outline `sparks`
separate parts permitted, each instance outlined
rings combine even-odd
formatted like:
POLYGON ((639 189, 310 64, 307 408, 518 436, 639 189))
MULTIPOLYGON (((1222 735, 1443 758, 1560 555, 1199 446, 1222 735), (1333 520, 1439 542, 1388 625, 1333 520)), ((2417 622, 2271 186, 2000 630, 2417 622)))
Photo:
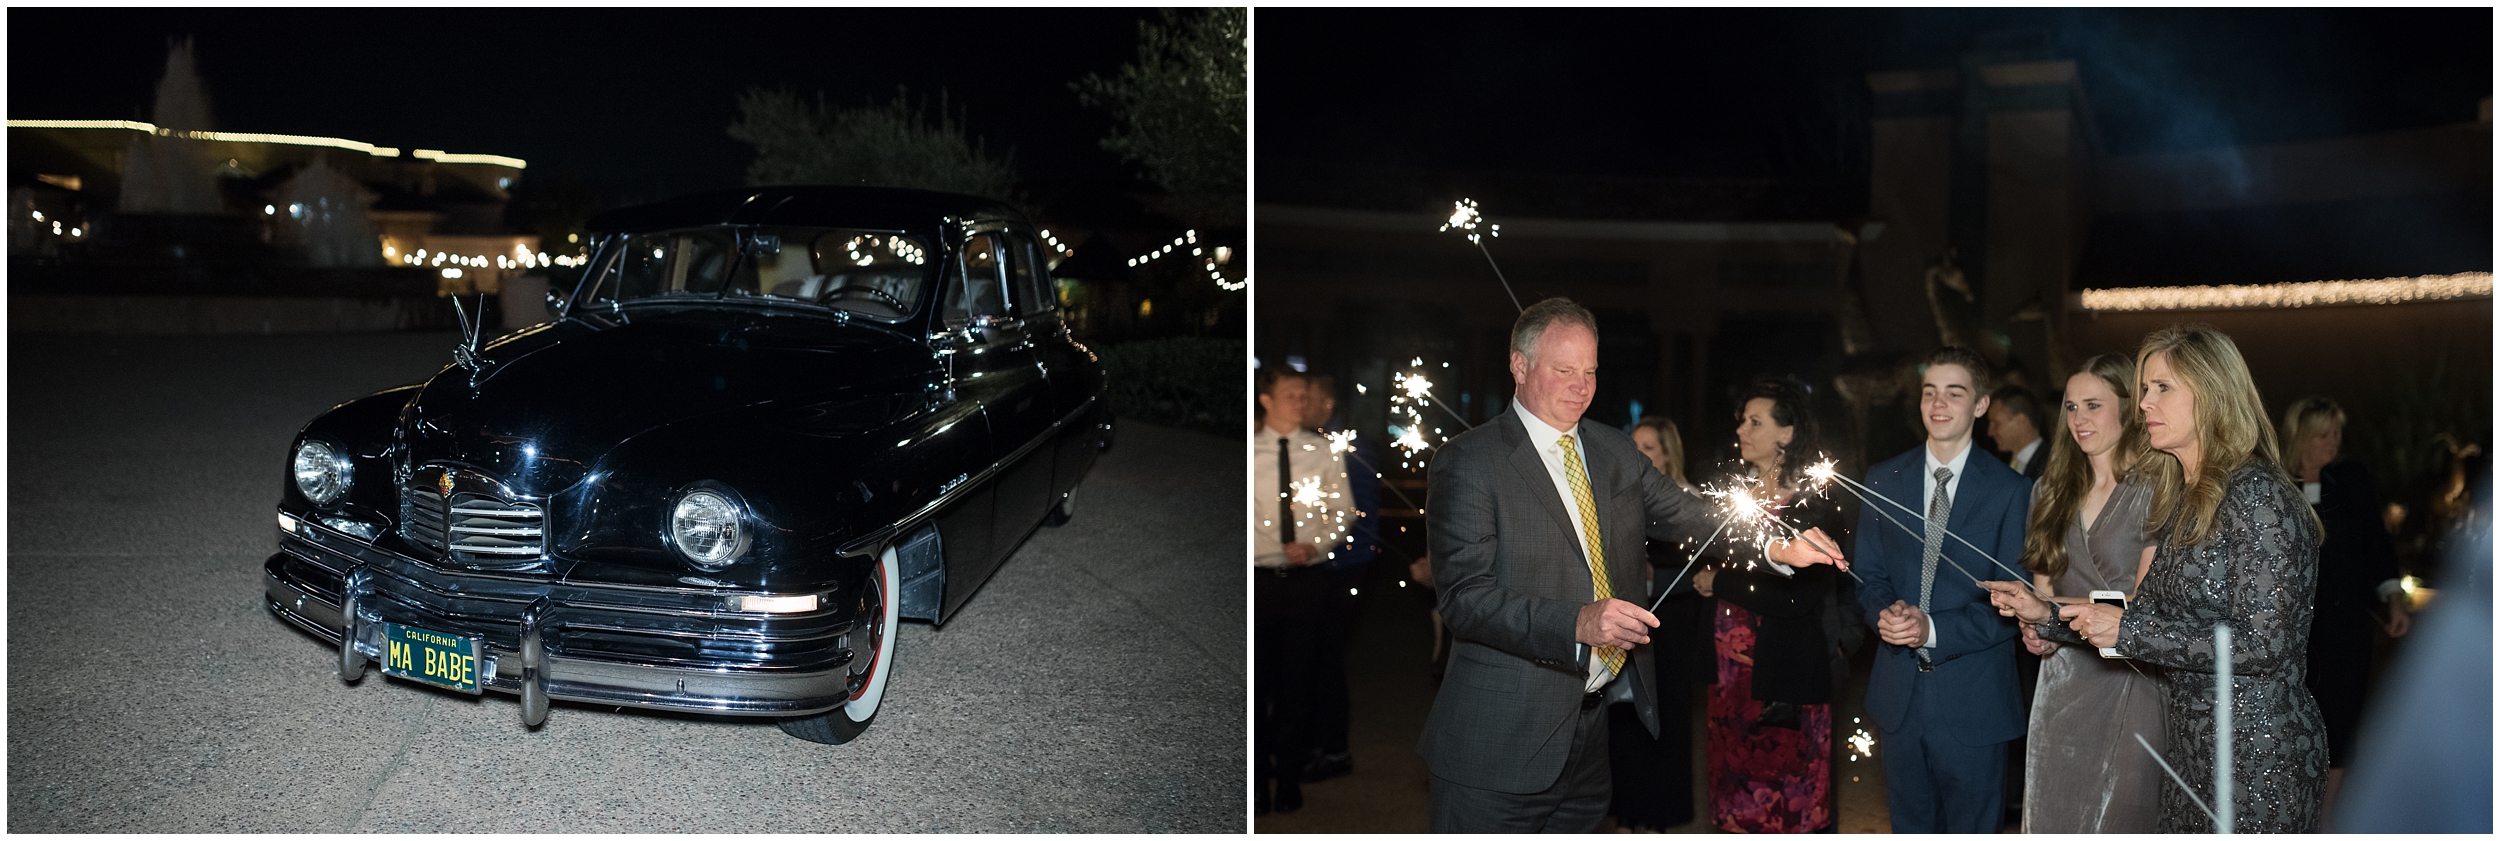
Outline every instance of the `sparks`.
POLYGON ((1471 242, 1479 241, 1479 235, 1474 232, 1479 224, 1484 220, 1477 203, 1470 199, 1461 199, 1454 203, 1454 210, 1448 220, 1439 230, 1446 232, 1453 228, 1457 228, 1465 232, 1471 242))
POLYGON ((1430 445, 1422 436, 1420 428, 1415 426, 1405 427, 1403 434, 1393 441, 1392 445, 1405 451, 1407 457, 1411 458, 1422 450, 1427 449, 1430 445))
POLYGON ((1850 757, 1853 761, 1861 756, 1871 758, 1875 744, 1875 737, 1869 732, 1863 729, 1858 729, 1847 739, 1847 743, 1857 755, 1850 757))
POLYGON ((1357 434, 1355 430, 1348 429, 1338 432, 1327 433, 1325 437, 1328 439, 1331 455, 1341 455, 1353 449, 1353 442, 1357 434))
POLYGON ((1423 400, 1429 396, 1432 384, 1427 378, 1421 375, 1406 375, 1400 381, 1400 386, 1408 399, 1423 400))
POLYGON ((1808 466, 1803 473, 1809 481, 1809 488, 1818 494, 1822 492, 1837 478, 1836 460, 1827 457, 1808 466))
POLYGON ((1298 506, 1319 506, 1325 503, 1325 496, 1320 489, 1320 479, 1316 476, 1309 476, 1292 481, 1292 502, 1298 506))

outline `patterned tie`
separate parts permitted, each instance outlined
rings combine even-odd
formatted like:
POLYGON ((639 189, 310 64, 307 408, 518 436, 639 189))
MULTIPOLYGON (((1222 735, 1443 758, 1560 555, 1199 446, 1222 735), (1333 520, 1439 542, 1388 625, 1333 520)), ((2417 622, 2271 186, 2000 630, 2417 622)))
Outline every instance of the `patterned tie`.
POLYGON ((1280 542, 1287 545, 1295 542, 1294 516, 1291 486, 1293 478, 1290 465, 1290 438, 1280 437, 1278 447, 1279 506, 1280 542))
MULTIPOLYGON (((1566 433, 1559 438, 1567 475, 1578 511, 1589 563, 1596 600, 1612 598, 1611 586, 1606 570, 1597 511, 1584 467, 1571 436, 1566 433)), ((1624 649, 1611 646, 1600 646, 1595 650, 1611 674, 1621 674, 1625 655, 1624 649)))
MULTIPOLYGON (((1949 469, 1941 467, 1935 470, 1936 489, 1931 498, 1924 535, 1920 597, 1918 605, 1922 615, 1928 615, 1933 583, 1941 550, 1944 542, 1951 504, 1947 489, 1953 474, 1949 469)), ((1923 671, 1932 668, 1928 654, 1924 648, 1919 648, 1917 655, 1923 671)))

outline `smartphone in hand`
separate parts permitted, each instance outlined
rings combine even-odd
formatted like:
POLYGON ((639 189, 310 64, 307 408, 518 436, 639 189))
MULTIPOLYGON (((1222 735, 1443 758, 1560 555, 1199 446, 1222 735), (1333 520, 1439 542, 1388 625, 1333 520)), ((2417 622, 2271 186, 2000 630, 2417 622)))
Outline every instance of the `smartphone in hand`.
MULTIPOLYGON (((2126 595, 2123 591, 2096 590, 2089 593, 2090 601, 2097 604, 2103 604, 2117 607, 2124 611, 2126 607, 2126 595)), ((2118 654, 2114 648, 2098 648, 2101 657, 2112 659, 2129 659, 2118 654)))

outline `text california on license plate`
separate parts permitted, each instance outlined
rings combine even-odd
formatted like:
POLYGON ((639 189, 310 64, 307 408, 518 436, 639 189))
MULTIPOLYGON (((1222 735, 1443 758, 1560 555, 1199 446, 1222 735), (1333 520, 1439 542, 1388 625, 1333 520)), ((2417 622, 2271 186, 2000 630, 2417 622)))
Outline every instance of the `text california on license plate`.
POLYGON ((479 637, 459 635, 385 622, 382 670, 386 675, 402 677, 471 694, 483 694, 479 682, 479 637))

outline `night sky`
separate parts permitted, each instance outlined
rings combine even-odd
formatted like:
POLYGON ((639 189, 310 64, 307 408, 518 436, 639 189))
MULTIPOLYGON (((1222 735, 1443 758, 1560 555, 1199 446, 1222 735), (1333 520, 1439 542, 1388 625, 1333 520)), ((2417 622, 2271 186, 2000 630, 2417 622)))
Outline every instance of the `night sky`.
POLYGON ((1103 195, 1137 187, 1136 171, 1097 146, 1112 124, 1106 113, 1081 106, 1068 84, 1092 72, 1110 77, 1136 57, 1138 21, 1157 18, 1155 10, 970 10, 730 9, 503 11, 484 9, 309 10, 41 9, 9 9, 9 119, 144 119, 163 68, 168 36, 191 35, 219 130, 333 136, 391 146, 506 155, 529 160, 532 172, 577 174, 601 185, 611 205, 742 184, 750 148, 726 136, 738 93, 752 84, 823 93, 836 107, 890 102, 899 83, 932 101, 942 90, 969 133, 995 153, 1011 146, 1029 193, 1045 205, 1100 203, 1103 195))
MULTIPOLYGON (((1984 33, 2008 31, 2076 62, 2107 152, 2117 154, 2306 139, 2474 120, 2491 87, 2491 11, 2475 8, 2430 10, 1852 10, 1342 11, 1263 9, 1256 14, 1256 153, 1262 162, 1297 160, 1439 169, 1692 177, 1863 178, 1868 71, 1949 67, 1984 33)), ((1311 170, 1279 167, 1260 176, 1262 191, 1311 170)))

